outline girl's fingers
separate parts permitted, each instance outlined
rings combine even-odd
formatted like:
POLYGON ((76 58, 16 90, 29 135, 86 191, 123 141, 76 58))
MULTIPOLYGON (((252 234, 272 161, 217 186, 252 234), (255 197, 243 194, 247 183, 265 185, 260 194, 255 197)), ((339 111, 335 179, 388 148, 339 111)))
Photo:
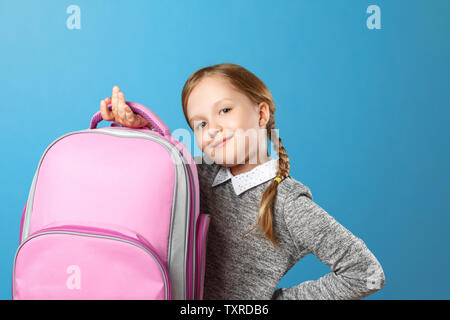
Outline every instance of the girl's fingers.
POLYGON ((148 121, 140 115, 137 115, 138 122, 137 126, 140 127, 145 127, 149 125, 148 121))
POLYGON ((125 102, 124 94, 123 92, 119 92, 118 95, 118 107, 121 114, 123 114, 123 117, 126 118, 126 112, 128 107, 125 102))
POLYGON ((135 114, 127 105, 126 110, 127 122, 127 126, 135 128, 144 127, 147 122, 143 117, 138 114, 135 114))
POLYGON ((114 116, 112 112, 108 110, 107 105, 108 104, 107 101, 103 100, 101 100, 100 105, 100 109, 103 120, 109 121, 114 120, 114 116))
POLYGON ((119 104, 125 104, 125 100, 124 93, 120 91, 118 93, 118 98, 119 104))
POLYGON ((134 128, 137 128, 146 126, 148 122, 140 115, 133 112, 129 106, 125 104, 126 126, 134 128))
POLYGON ((119 88, 118 86, 114 86, 112 92, 112 100, 111 98, 112 110, 114 115, 117 121, 117 118, 120 118, 120 116, 117 109, 118 109, 118 96, 119 88))
POLYGON ((125 104, 124 110, 125 108, 125 113, 127 121, 132 123, 135 122, 137 117, 136 116, 128 105, 125 104))
POLYGON ((122 110, 123 112, 124 125, 130 127, 136 127, 137 117, 137 116, 126 103, 125 100, 124 93, 120 91, 119 96, 119 110, 122 110))
POLYGON ((122 121, 126 121, 126 117, 125 110, 126 105, 124 102, 124 96, 122 92, 118 92, 117 95, 117 108, 119 116, 120 117, 122 121))
POLYGON ((132 127, 136 127, 136 124, 138 119, 137 117, 138 115, 133 112, 130 107, 126 104, 124 94, 125 93, 121 92, 119 94, 119 98, 120 104, 119 104, 121 109, 124 110, 124 116, 126 120, 126 126, 132 127))
MULTIPOLYGON (((111 97, 106 97, 104 100, 106 104, 106 107, 111 104, 111 97)), ((111 110, 108 108, 106 109, 110 112, 111 112, 112 116, 113 115, 112 110, 111 110)))

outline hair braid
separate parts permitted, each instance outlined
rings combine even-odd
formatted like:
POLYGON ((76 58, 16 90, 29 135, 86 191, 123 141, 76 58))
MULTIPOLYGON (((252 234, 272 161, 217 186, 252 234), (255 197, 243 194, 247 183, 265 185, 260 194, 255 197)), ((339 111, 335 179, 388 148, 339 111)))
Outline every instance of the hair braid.
MULTIPOLYGON (((271 241, 273 245, 277 247, 278 244, 273 233, 273 209, 278 189, 279 182, 274 179, 266 189, 261 199, 258 213, 257 224, 244 234, 249 233, 259 226, 264 235, 271 241)), ((290 166, 289 162, 289 158, 283 145, 281 138, 278 137, 277 130, 275 130, 275 124, 272 113, 270 119, 267 124, 269 139, 275 144, 275 148, 278 152, 278 168, 276 176, 284 179, 289 176, 289 170, 290 166), (275 137, 271 136, 274 132, 275 137)))

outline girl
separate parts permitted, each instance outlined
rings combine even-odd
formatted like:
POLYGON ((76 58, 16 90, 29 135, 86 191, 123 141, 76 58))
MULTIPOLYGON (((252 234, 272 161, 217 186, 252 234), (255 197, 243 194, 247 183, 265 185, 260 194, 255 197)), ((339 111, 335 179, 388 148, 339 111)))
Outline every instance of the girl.
MULTIPOLYGON (((184 85, 181 98, 185 117, 204 156, 196 158, 199 176, 201 204, 201 212, 210 213, 211 217, 207 248, 204 299, 360 299, 381 289, 385 284, 384 273, 379 262, 362 240, 354 235, 314 202, 309 188, 289 175, 289 158, 275 129, 274 113, 275 107, 271 93, 260 79, 243 67, 228 62, 203 68, 192 74, 184 85), (306 281, 292 287, 275 290, 280 280, 293 265, 310 253, 329 266, 332 271, 316 280, 306 281), (273 141, 278 154, 278 159, 269 157, 267 151, 267 138, 273 141), (251 143, 248 132, 254 133, 256 143, 251 143), (261 233, 253 232, 257 228, 261 233)), ((115 85, 111 97, 101 101, 100 108, 103 119, 131 127, 149 126, 146 120, 132 112, 125 102, 124 93, 115 85), (112 103, 112 111, 107 110, 106 106, 112 103)))

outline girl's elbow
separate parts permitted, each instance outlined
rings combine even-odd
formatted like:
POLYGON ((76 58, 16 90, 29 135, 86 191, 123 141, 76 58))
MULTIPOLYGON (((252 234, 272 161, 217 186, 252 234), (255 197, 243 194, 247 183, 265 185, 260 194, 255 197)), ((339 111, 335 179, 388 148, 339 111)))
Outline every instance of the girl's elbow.
POLYGON ((367 270, 367 275, 365 279, 367 288, 370 293, 373 293, 380 290, 385 287, 386 280, 385 275, 380 263, 375 259, 372 264, 370 264, 367 270))

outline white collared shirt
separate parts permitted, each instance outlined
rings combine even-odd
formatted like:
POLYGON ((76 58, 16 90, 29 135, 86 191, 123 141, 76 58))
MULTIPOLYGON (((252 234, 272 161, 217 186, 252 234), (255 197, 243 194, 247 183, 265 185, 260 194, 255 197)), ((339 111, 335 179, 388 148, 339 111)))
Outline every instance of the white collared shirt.
POLYGON ((216 186, 222 183, 231 179, 232 184, 236 195, 239 195, 245 191, 271 179, 275 178, 278 168, 278 159, 271 159, 255 167, 249 171, 234 176, 231 172, 230 168, 223 166, 220 168, 212 184, 212 187, 216 186))

